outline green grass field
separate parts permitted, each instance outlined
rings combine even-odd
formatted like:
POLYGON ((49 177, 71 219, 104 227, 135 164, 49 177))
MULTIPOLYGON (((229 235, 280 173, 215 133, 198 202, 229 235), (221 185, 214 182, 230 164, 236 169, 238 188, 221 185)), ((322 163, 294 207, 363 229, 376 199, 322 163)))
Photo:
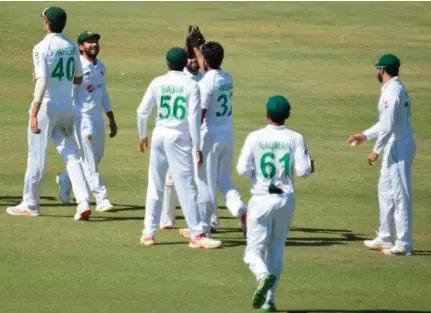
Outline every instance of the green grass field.
MULTIPOLYGON (((100 58, 106 63, 109 88, 120 132, 115 139, 107 139, 107 147, 101 170, 109 191, 109 199, 119 207, 119 213, 94 214, 90 222, 73 222, 74 206, 59 205, 55 176, 65 165, 50 145, 45 182, 43 188, 42 216, 38 218, 10 217, 5 212, 6 206, 20 202, 26 162, 26 142, 27 113, 33 92, 31 50, 44 35, 40 13, 49 3, 0 3, 0 129, 1 133, 0 210, 0 313, 66 312, 75 313, 124 312, 239 313, 252 312, 251 299, 255 286, 254 278, 242 260, 245 244, 236 221, 221 207, 221 231, 214 236, 225 241, 222 249, 212 251, 192 250, 175 230, 157 233, 160 245, 149 248, 138 246, 142 228, 147 178, 148 154, 137 153, 136 109, 151 79, 167 71, 163 54, 172 46, 183 46, 187 26, 191 23, 199 25, 207 39, 220 41, 225 47, 224 69, 234 76, 235 163, 246 133, 265 125, 264 105, 269 95, 284 94, 293 106, 290 127, 304 134, 316 164, 316 173, 307 180, 297 180, 297 211, 287 240, 284 271, 277 293, 277 306, 281 312, 431 312, 431 209, 431 129, 428 124, 431 120, 430 80, 431 76, 431 3, 266 3, 227 2, 105 3, 60 3, 67 10, 69 17, 65 34, 74 40, 81 31, 90 30, 102 33, 100 58), (373 124, 377 117, 377 104, 380 88, 373 66, 381 55, 389 52, 397 54, 401 60, 401 77, 410 93, 417 148, 414 170, 414 257, 384 257, 363 247, 362 240, 373 237, 378 224, 376 190, 379 169, 368 167, 367 156, 373 146, 369 143, 357 149, 348 149, 345 144, 348 136, 373 124)), ((248 201, 250 182, 233 173, 233 177, 244 198, 248 201)))

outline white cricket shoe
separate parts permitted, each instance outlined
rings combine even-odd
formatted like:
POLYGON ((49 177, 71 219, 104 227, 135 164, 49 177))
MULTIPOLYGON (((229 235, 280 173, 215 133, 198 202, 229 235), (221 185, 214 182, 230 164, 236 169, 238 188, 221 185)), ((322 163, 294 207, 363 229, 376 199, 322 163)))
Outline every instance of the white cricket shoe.
POLYGON ((179 230, 180 235, 186 238, 190 238, 191 236, 191 234, 190 229, 186 228, 183 228, 179 230))
POLYGON ((88 201, 83 201, 78 204, 76 213, 74 216, 74 220, 78 221, 79 220, 83 220, 88 221, 90 216, 92 212, 89 206, 89 205, 88 201))
POLYGON ((101 212, 108 212, 113 210, 114 209, 114 205, 112 204, 111 203, 108 199, 103 199, 96 207, 96 211, 101 212))
POLYGON ((59 186, 59 197, 60 201, 64 204, 66 204, 70 202, 71 183, 68 175, 66 171, 56 176, 56 182, 59 186))
POLYGON ((205 234, 203 233, 197 237, 191 238, 189 245, 189 247, 193 248, 197 248, 212 249, 218 248, 222 245, 220 240, 216 240, 209 237, 205 234))
POLYGON ((381 254, 390 256, 401 255, 406 256, 410 256, 413 254, 412 250, 405 247, 401 245, 396 245, 389 249, 383 249, 381 250, 381 254))
POLYGON ((370 240, 366 240, 364 241, 364 245, 368 248, 372 250, 390 249, 394 246, 393 242, 389 241, 384 241, 379 237, 374 238, 376 239, 370 240))
POLYGON ((168 222, 169 221, 164 221, 166 222, 162 224, 161 222, 160 227, 160 229, 165 230, 171 229, 175 229, 175 224, 170 221, 168 222))
POLYGON ((18 205, 13 207, 7 207, 6 212, 11 215, 16 216, 23 216, 32 217, 39 216, 40 212, 39 206, 33 206, 31 207, 27 204, 23 202, 18 205))
POLYGON ((150 246, 156 244, 155 238, 156 237, 152 236, 147 237, 141 236, 140 240, 140 244, 142 244, 146 246, 150 246))

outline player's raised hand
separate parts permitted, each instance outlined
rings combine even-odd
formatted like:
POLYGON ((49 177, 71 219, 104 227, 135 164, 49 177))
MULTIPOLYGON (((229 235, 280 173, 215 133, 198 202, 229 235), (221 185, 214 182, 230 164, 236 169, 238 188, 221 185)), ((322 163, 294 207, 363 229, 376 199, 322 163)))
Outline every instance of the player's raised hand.
POLYGON ((203 44, 205 43, 205 39, 200 31, 198 26, 190 26, 189 27, 189 33, 187 39, 187 46, 189 46, 192 48, 197 48, 203 44), (190 27, 191 27, 191 31, 190 28, 190 27))
POLYGON ((198 168, 201 168, 203 164, 203 155, 201 151, 196 151, 196 163, 198 168))
POLYGON ((366 136, 362 133, 358 133, 353 135, 347 140, 347 145, 349 145, 351 147, 355 147, 359 145, 365 141, 366 141, 366 136))
POLYGON ((143 149, 148 147, 148 137, 144 137, 146 138, 141 139, 138 144, 138 151, 144 153, 145 151, 145 149, 143 149))
POLYGON ((32 116, 30 122, 30 127, 33 133, 35 134, 39 134, 41 131, 38 126, 38 121, 37 116, 32 116))

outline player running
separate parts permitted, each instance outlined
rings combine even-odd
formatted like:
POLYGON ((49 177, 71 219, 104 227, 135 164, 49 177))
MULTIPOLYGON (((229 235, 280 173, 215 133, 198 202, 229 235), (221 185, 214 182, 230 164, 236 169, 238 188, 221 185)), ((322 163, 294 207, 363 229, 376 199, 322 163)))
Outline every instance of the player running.
POLYGON ((367 140, 376 139, 373 151, 368 157, 369 164, 374 165, 379 156, 383 154, 381 171, 378 186, 378 194, 380 217, 380 226, 375 239, 364 241, 364 245, 371 249, 381 250, 384 255, 412 255, 412 168, 416 147, 411 124, 410 100, 406 88, 398 76, 401 63, 397 57, 390 53, 381 57, 376 65, 378 81, 382 83, 381 94, 378 105, 379 115, 379 121, 374 125, 362 133, 356 134, 350 137, 347 142, 350 146, 356 146, 367 140), (394 246, 393 237, 393 229, 394 220, 397 238, 394 246))
POLYGON ((173 48, 168 51, 166 58, 169 70, 167 74, 155 78, 149 86, 137 111, 137 120, 140 139, 138 146, 139 151, 143 152, 148 145, 148 139, 146 130, 148 118, 154 106, 157 106, 156 126, 153 132, 152 137, 148 174, 148 187, 147 191, 144 227, 141 239, 141 243, 145 245, 155 245, 155 233, 160 224, 164 186, 168 166, 172 173, 180 204, 191 233, 190 248, 219 248, 222 242, 210 238, 203 232, 201 220, 197 204, 194 180, 194 173, 193 154, 195 155, 197 167, 201 167, 203 159, 200 149, 200 95, 197 83, 187 77, 183 70, 187 61, 187 56, 185 50, 181 48, 173 48))
MULTIPOLYGON (((217 213, 216 194, 216 187, 219 188, 226 200, 226 205, 232 215, 238 217, 241 221, 244 235, 246 231, 246 208, 231 179, 232 171, 233 147, 232 106, 233 86, 233 81, 231 76, 220 68, 224 58, 224 48, 217 42, 210 42, 203 44, 201 53, 199 46, 202 41, 202 35, 197 27, 189 33, 188 44, 192 47, 201 68, 205 69, 205 76, 198 82, 201 95, 202 121, 202 149, 205 159, 203 166, 198 172, 198 179, 199 189, 198 200, 203 222, 205 233, 210 234, 211 230, 211 217, 217 213)), ((179 230, 184 236, 188 236, 188 230, 179 230)))
POLYGON ((78 205, 74 220, 88 220, 91 213, 89 206, 89 195, 82 170, 76 153, 77 149, 73 134, 74 115, 72 100, 72 90, 74 82, 78 84, 82 82, 83 74, 77 46, 62 34, 67 18, 67 13, 60 7, 49 7, 42 12, 46 33, 45 38, 34 47, 33 53, 35 88, 34 99, 31 105, 28 132, 28 158, 24 184, 23 201, 17 206, 7 208, 7 213, 13 215, 38 216, 40 212, 40 188, 43 178, 45 168, 46 154, 49 140, 52 139, 58 151, 66 163, 67 171, 72 183, 78 205))
POLYGON ((275 312, 275 293, 276 283, 281 274, 284 248, 287 235, 294 213, 295 191, 293 181, 293 174, 294 168, 297 176, 305 177, 313 173, 313 163, 310 158, 302 135, 287 128, 284 124, 290 113, 290 103, 282 96, 271 96, 266 105, 268 124, 265 128, 255 131, 248 135, 241 151, 237 166, 237 170, 240 175, 251 178, 253 182, 252 195, 248 205, 247 228, 247 245, 244 260, 256 277, 258 285, 254 295, 252 304, 254 308, 261 308, 265 312, 275 312))
MULTIPOLYGON (((75 117, 75 129, 76 135, 82 154, 81 161, 87 183, 96 200, 96 210, 100 212, 105 212, 115 208, 107 198, 107 192, 106 187, 101 178, 99 173, 98 168, 103 156, 105 147, 105 130, 103 114, 104 112, 109 120, 110 132, 109 136, 112 138, 116 136, 117 132, 117 126, 111 106, 110 98, 107 91, 105 78, 106 70, 104 63, 97 57, 100 50, 99 42, 101 35, 96 33, 85 31, 79 35, 77 40, 81 54, 80 58, 84 74, 83 83, 76 87, 74 99, 75 117)), ((57 176, 57 181, 60 187, 60 200, 64 203, 68 203, 71 187, 70 180, 66 171, 57 176)))

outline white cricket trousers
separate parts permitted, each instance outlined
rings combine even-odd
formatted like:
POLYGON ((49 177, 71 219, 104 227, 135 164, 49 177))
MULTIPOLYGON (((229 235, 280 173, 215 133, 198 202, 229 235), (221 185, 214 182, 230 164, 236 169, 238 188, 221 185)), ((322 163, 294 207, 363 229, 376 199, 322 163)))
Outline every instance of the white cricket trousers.
POLYGON ((294 211, 294 194, 283 194, 281 195, 253 195, 249 202, 247 214, 247 244, 245 252, 244 261, 249 267, 258 282, 263 278, 270 273, 276 276, 276 282, 267 295, 267 300, 275 301, 275 290, 282 271, 283 255, 288 231, 293 219, 294 211))
POLYGON ((78 203, 89 200, 89 194, 86 185, 84 175, 77 156, 77 147, 73 135, 74 114, 71 100, 62 102, 49 99, 44 99, 38 115, 38 125, 41 130, 40 134, 34 134, 29 125, 28 130, 28 153, 27 168, 25 176, 23 196, 23 201, 31 206, 39 204, 40 198, 40 189, 43 179, 46 161, 46 154, 49 140, 52 139, 59 153, 64 159, 72 184, 76 199, 78 203))
POLYGON ((191 139, 188 133, 174 129, 162 127, 156 127, 153 132, 150 151, 150 157, 148 173, 148 185, 146 201, 143 237, 149 237, 153 236, 159 227, 162 209, 162 204, 166 174, 169 167, 172 173, 175 187, 186 222, 191 232, 192 237, 196 237, 202 234, 202 225, 197 203, 197 197, 194 182, 193 155, 192 157, 191 139))
POLYGON ((238 191, 233 183, 231 178, 232 174, 233 150, 233 136, 231 131, 226 131, 220 130, 216 133, 207 132, 203 136, 203 146, 202 151, 204 158, 203 166, 198 171, 198 196, 199 208, 201 213, 204 232, 210 234, 212 216, 217 215, 216 188, 217 186, 226 200, 226 206, 233 216, 237 217, 246 209, 238 191))
POLYGON ((174 183, 172 175, 169 170, 166 176, 166 178, 164 190, 164 194, 162 212, 160 224, 160 227, 175 227, 176 217, 176 205, 178 198, 175 190, 174 183))
POLYGON ((81 158, 80 158, 86 181, 98 204, 107 198, 107 190, 105 185, 100 176, 98 166, 103 158, 105 147, 105 129, 103 115, 96 116, 92 116, 84 114, 75 115, 75 134, 81 153, 81 158))
POLYGON ((416 146, 414 137, 410 136, 404 139, 396 141, 385 150, 382 162, 381 172, 378 187, 378 195, 380 216, 379 237, 386 241, 393 241, 393 225, 395 221, 396 237, 396 245, 401 245, 408 249, 412 249, 412 166, 416 151, 416 146))

